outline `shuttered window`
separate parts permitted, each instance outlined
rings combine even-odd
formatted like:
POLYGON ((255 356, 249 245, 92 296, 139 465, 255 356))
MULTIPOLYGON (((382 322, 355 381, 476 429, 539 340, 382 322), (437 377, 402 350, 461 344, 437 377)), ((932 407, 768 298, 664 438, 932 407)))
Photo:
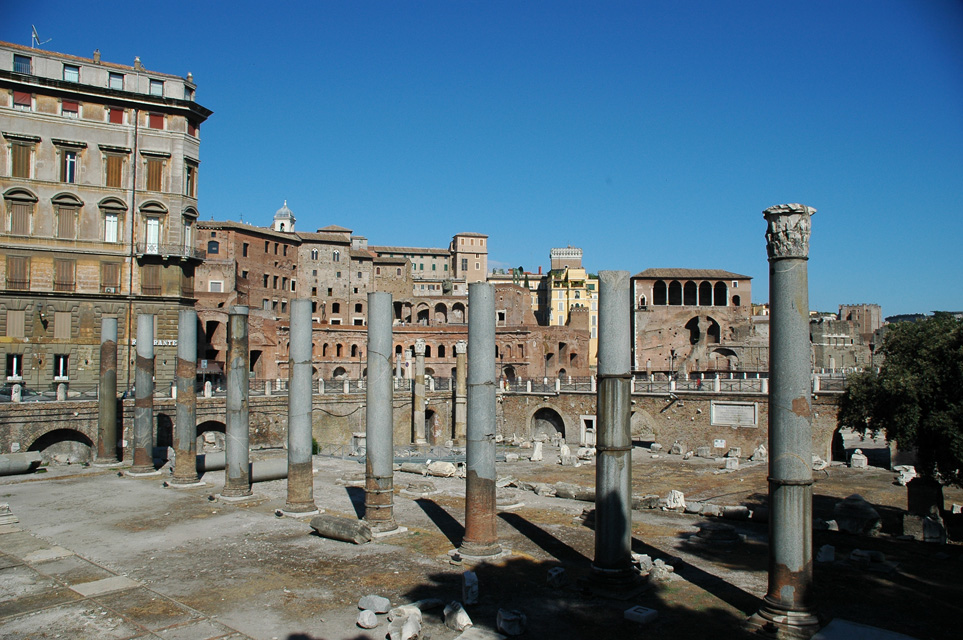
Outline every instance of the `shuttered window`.
POLYGON ((161 276, 160 265, 146 265, 141 268, 141 286, 143 295, 161 295, 161 276))
POLYGON ((11 215, 10 233, 14 235, 30 235, 31 215, 33 207, 32 203, 11 202, 9 204, 11 215))
POLYGON ((30 110, 32 106, 32 95, 28 92, 14 91, 14 107, 23 110, 30 110))
POLYGON ((30 178, 31 145, 15 143, 12 146, 12 177, 23 178, 30 178))
POLYGON ((60 292, 69 292, 75 290, 75 282, 76 260, 56 259, 54 261, 55 272, 54 283, 54 290, 60 292))
POLYGON ((78 210, 73 207, 60 206, 57 210, 58 224, 58 238, 67 239, 76 239, 76 222, 78 210))
POLYGON ((25 290, 29 290, 29 258, 24 256, 7 256, 7 260, 6 285, 8 289, 25 290))
POLYGON ((69 340, 71 337, 71 312, 58 312, 60 311, 54 313, 54 338, 57 339, 69 340))
POLYGON ((116 107, 111 107, 108 112, 109 122, 116 124, 123 124, 124 120, 124 110, 116 107))
POLYGON ((25 337, 25 314, 24 310, 8 310, 6 320, 6 337, 21 338, 25 337))
POLYGON ((164 129, 164 114, 150 113, 148 119, 148 124, 149 128, 154 129, 164 129))
POLYGON ((79 103, 75 101, 63 100, 62 103, 62 113, 64 116, 76 118, 79 114, 79 103))
POLYGON ((162 185, 163 160, 154 158, 147 159, 147 182, 146 189, 152 191, 161 191, 162 185))
POLYGON ((119 293, 120 275, 121 265, 118 263, 105 262, 101 264, 101 293, 119 293))
POLYGON ((118 155, 106 155, 106 186, 118 188, 122 187, 122 179, 123 157, 118 155))

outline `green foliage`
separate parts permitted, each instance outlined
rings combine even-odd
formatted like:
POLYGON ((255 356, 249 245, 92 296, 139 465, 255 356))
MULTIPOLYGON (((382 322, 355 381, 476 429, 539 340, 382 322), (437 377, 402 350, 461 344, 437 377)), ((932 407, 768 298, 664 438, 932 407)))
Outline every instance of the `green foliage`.
POLYGON ((920 321, 899 323, 889 326, 881 351, 885 359, 878 374, 866 373, 851 377, 846 393, 840 399, 838 425, 877 432, 882 431, 903 450, 917 449, 919 470, 942 481, 963 486, 963 321, 945 313, 939 313, 920 321))
POLYGON ((316 439, 312 437, 312 455, 316 455, 320 453, 320 446, 316 439))

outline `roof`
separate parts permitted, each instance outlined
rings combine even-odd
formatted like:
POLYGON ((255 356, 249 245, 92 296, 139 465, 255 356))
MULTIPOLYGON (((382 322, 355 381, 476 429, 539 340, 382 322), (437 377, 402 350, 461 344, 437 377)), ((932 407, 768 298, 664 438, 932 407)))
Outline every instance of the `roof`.
POLYGON ((303 241, 321 242, 345 245, 350 244, 350 239, 339 233, 309 232, 295 232, 303 241))
POLYGON ((88 58, 61 53, 38 48, 21 45, 4 41, 0 41, 0 46, 7 47, 21 51, 32 56, 46 56, 79 62, 82 62, 107 68, 111 68, 128 71, 180 79, 181 80, 186 80, 186 78, 173 74, 144 69, 135 69, 135 67, 121 64, 102 61, 96 63, 92 58, 88 58))
POLYGON ((431 248, 403 247, 397 246, 369 246, 369 249, 378 253, 397 253, 408 254, 431 255, 450 255, 449 249, 431 248))
POLYGON ((348 234, 352 233, 352 230, 347 228, 336 225, 331 225, 318 229, 318 232, 327 232, 348 233, 348 234))
POLYGON ((195 225, 199 229, 228 229, 247 234, 264 236, 287 241, 297 245, 301 239, 295 234, 284 232, 279 232, 267 227, 261 227, 234 221, 210 221, 198 220, 195 225))
POLYGON ((396 256, 388 257, 390 256, 379 256, 374 259, 374 261, 380 264, 396 264, 403 265, 408 263, 408 259, 404 257, 396 256))
POLYGON ((478 237, 487 238, 489 235, 475 232, 462 232, 460 233, 456 233, 454 237, 478 237))
POLYGON ((718 269, 699 269, 677 268, 649 268, 633 276, 633 279, 714 279, 737 280, 752 280, 750 276, 742 275, 727 271, 718 269))

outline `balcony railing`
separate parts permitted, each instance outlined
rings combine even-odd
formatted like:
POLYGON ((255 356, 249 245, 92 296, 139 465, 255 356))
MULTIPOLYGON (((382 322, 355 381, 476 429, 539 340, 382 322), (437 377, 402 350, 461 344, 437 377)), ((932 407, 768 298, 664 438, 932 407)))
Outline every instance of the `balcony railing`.
POLYGON ((191 247, 186 247, 182 245, 170 244, 163 244, 148 242, 143 243, 137 243, 136 250, 138 255, 155 255, 167 257, 172 256, 185 258, 204 259, 205 255, 204 251, 191 247))
POLYGON ((12 290, 21 290, 25 291, 30 289, 30 283, 29 279, 22 279, 7 277, 6 282, 6 288, 12 290))

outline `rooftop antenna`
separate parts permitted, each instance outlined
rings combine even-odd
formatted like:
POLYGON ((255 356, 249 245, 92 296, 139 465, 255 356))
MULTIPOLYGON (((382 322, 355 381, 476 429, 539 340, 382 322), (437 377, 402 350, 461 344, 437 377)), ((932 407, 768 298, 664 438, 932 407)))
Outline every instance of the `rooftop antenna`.
POLYGON ((51 42, 52 38, 42 41, 41 40, 35 26, 31 24, 32 28, 31 44, 32 48, 37 48, 45 44, 51 42))

